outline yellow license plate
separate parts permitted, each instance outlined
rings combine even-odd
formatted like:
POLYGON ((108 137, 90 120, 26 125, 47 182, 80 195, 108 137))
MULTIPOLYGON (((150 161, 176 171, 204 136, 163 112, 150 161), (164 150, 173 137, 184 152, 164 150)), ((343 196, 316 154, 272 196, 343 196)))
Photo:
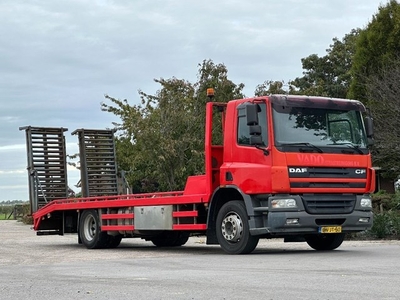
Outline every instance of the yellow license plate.
POLYGON ((340 226, 323 226, 319 228, 319 232, 322 233, 328 234, 331 233, 341 233, 342 231, 342 227, 340 226))

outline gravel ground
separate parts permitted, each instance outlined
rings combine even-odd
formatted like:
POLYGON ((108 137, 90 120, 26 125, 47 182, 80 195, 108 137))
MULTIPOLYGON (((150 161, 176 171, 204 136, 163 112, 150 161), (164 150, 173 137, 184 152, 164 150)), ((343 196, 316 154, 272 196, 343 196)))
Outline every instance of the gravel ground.
MULTIPOLYGON (((43 264, 60 263, 74 261, 105 260, 124 259, 136 257, 156 257, 182 255, 182 251, 186 251, 191 255, 213 253, 224 253, 218 245, 205 245, 205 237, 191 237, 184 247, 174 248, 157 248, 151 243, 137 238, 133 239, 124 239, 119 247, 115 249, 104 249, 88 250, 84 246, 77 243, 77 235, 73 234, 62 236, 37 236, 35 232, 30 226, 17 221, 0 221, 0 265, 43 264)), ((314 251, 305 243, 285 243, 280 239, 274 239, 270 240, 260 240, 257 249, 252 253, 276 253, 297 250, 314 251)), ((339 249, 351 247, 368 247, 379 244, 391 245, 396 245, 400 246, 400 241, 388 241, 345 241, 339 249)))
POLYGON ((0 300, 28 299, 32 300, 55 299, 63 300, 76 299, 97 299, 101 300, 118 299, 174 299, 195 299, 199 300, 220 299, 293 299, 316 300, 399 299, 400 291, 400 241, 345 241, 337 251, 314 251, 305 243, 285 243, 281 240, 261 240, 255 251, 249 255, 226 255, 218 245, 205 245, 205 237, 191 237, 185 246, 174 248, 156 248, 152 243, 137 239, 125 239, 117 249, 105 249, 89 250, 78 244, 76 235, 58 236, 37 236, 30 226, 16 221, 0 221, 0 300))

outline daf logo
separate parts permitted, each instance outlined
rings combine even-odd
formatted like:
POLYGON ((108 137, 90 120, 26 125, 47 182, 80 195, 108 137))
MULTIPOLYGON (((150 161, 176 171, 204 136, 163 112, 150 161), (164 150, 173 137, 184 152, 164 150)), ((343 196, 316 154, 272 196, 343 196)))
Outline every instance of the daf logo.
POLYGON ((289 168, 289 173, 307 173, 307 168, 289 168))
POLYGON ((361 175, 366 173, 366 170, 364 169, 356 169, 355 172, 355 174, 361 175))

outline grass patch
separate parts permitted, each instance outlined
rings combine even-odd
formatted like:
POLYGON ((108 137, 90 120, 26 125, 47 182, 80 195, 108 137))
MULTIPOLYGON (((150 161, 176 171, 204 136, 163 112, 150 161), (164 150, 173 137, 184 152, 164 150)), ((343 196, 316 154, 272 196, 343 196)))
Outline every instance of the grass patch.
POLYGON ((4 214, 0 214, 0 221, 3 220, 7 220, 8 216, 4 214))
POLYGON ((0 220, 13 220, 17 219, 19 220, 23 218, 24 216, 29 215, 30 207, 31 206, 27 203, 23 203, 25 204, 0 204, 0 220))
POLYGON ((12 214, 13 212, 13 206, 11 205, 1 205, 0 208, 0 220, 14 219, 13 218, 12 214))

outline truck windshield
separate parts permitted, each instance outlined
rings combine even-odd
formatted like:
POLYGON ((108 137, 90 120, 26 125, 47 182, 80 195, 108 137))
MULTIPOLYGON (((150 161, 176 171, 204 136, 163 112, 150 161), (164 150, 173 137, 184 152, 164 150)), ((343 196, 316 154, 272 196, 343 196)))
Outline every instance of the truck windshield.
POLYGON ((366 137, 361 115, 361 111, 351 110, 339 110, 322 108, 302 107, 284 106, 273 104, 273 119, 275 138, 275 145, 283 151, 297 151, 294 149, 306 148, 311 149, 308 151, 327 152, 347 151, 350 153, 365 153, 359 149, 361 148, 366 150, 366 137))

